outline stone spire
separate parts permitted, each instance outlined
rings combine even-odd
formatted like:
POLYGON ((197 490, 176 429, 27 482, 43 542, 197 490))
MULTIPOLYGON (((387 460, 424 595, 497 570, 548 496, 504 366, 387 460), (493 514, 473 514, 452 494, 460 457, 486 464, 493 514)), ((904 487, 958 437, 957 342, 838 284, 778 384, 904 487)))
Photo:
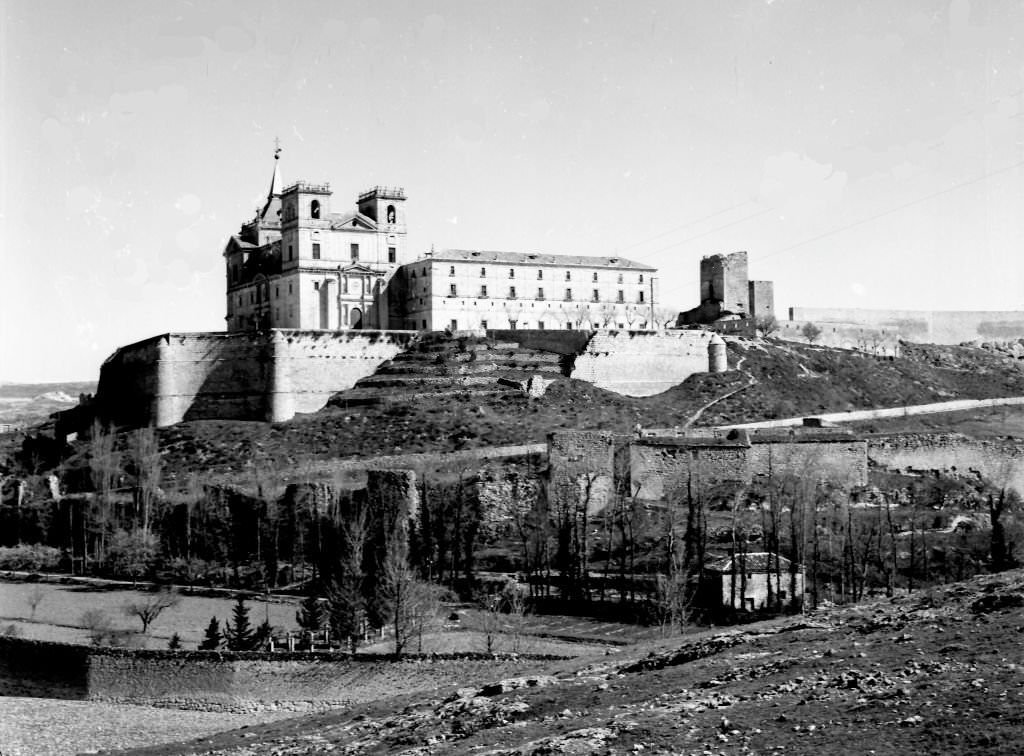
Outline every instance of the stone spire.
POLYGON ((259 214, 260 220, 277 220, 277 214, 280 209, 280 197, 282 186, 283 186, 280 174, 279 160, 282 149, 280 146, 280 140, 275 137, 274 168, 270 188, 264 205, 259 214))

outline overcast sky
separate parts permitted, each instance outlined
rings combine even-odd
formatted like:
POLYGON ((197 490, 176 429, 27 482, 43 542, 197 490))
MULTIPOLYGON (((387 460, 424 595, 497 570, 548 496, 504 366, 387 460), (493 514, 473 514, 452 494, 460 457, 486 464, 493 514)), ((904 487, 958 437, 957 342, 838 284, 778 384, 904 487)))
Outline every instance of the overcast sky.
POLYGON ((1024 310, 1024 2, 974 2, 567 2, 129 2, 0 0, 3 14, 0 43, 1 381, 89 380, 115 347, 167 331, 223 330, 223 245, 265 195, 272 172, 274 137, 281 138, 283 178, 331 182, 335 211, 352 207, 357 193, 377 183, 406 187, 411 248, 417 255, 433 246, 581 254, 618 254, 658 266, 663 301, 683 309, 697 304, 699 259, 706 254, 748 249, 751 277, 775 280, 778 316, 795 306, 1024 310))

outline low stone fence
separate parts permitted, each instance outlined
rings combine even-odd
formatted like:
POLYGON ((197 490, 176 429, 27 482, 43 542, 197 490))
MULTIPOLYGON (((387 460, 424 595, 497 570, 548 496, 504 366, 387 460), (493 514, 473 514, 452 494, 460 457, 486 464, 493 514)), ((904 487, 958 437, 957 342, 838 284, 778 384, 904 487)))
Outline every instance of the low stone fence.
POLYGON ((318 652, 230 652, 110 649, 0 637, 0 695, 39 697, 141 704, 195 710, 245 712, 272 709, 303 711, 347 705, 450 686, 480 684, 525 672, 543 662, 564 657, 533 655, 493 655, 474 653, 404 656, 397 659, 391 656, 318 652))

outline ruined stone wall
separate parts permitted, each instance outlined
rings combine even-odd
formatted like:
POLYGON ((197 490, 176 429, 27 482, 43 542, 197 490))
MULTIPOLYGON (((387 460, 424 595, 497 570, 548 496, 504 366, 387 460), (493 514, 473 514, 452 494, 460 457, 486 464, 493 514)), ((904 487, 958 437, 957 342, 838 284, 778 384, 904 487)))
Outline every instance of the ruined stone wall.
POLYGON ((763 442, 753 441, 750 451, 750 471, 752 476, 793 475, 802 477, 813 476, 818 480, 826 480, 848 488, 867 485, 868 464, 867 441, 863 439, 806 441, 796 442, 763 442))
POLYGON ((866 327, 884 326, 896 329, 903 340, 923 343, 950 344, 979 340, 1001 340, 1024 337, 1024 311, 949 311, 881 310, 846 308, 810 308, 796 307, 790 309, 790 320, 811 321, 822 327, 827 323, 857 324, 866 327))
POLYGON ((899 434, 870 437, 867 452, 872 462, 891 470, 912 471, 938 471, 976 478, 980 476, 999 486, 1009 486, 1024 494, 1024 441, 1017 439, 975 439, 955 433, 938 433, 934 434, 899 434))
POLYGON ((212 711, 255 711, 269 708, 300 711, 375 700, 402 692, 428 691, 439 686, 477 684, 520 672, 536 665, 540 657, 497 657, 481 654, 459 654, 404 658, 395 662, 386 656, 296 652, 258 653, 209 652, 107 649, 0 637, 0 695, 26 695, 139 704, 212 711))
POLYGON ((613 502, 615 490, 615 448, 617 443, 615 434, 604 431, 566 431, 553 433, 549 436, 548 453, 549 459, 548 498, 552 508, 581 506, 585 504, 588 513, 593 514, 601 511, 613 502))
POLYGON ((749 448, 745 443, 699 444, 652 439, 646 442, 633 442, 630 447, 630 477, 632 493, 643 500, 657 501, 669 496, 677 498, 687 490, 688 482, 699 489, 729 481, 745 483, 750 481, 749 448))
POLYGON ((322 408, 333 393, 352 387, 358 379, 372 374, 378 366, 404 349, 415 335, 411 332, 325 331, 276 330, 260 333, 218 333, 166 334, 118 349, 102 366, 96 402, 103 419, 127 427, 151 424, 163 426, 186 420, 203 419, 287 420, 297 412, 311 412, 322 408))
POLYGON ((660 393, 680 383, 694 373, 709 372, 708 344, 714 334, 699 330, 671 330, 667 331, 601 331, 596 333, 586 346, 586 350, 576 358, 571 377, 591 382, 599 387, 630 396, 648 396, 660 393))

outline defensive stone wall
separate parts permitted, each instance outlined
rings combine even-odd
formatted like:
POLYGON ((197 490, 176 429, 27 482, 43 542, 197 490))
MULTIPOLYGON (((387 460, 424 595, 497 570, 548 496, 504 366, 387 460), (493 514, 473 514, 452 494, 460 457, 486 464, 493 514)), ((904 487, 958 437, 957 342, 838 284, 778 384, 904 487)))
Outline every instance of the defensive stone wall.
POLYGON ((542 660, 557 658, 525 655, 510 657, 476 654, 410 656, 397 660, 381 655, 292 652, 214 652, 108 649, 0 637, 0 694, 141 704, 211 711, 253 711, 270 708, 300 711, 376 700, 396 694, 432 690, 439 686, 477 684, 526 671, 542 660))
POLYGON ((554 507, 565 506, 577 507, 583 505, 590 514, 599 512, 612 503, 615 490, 615 449, 621 443, 614 434, 606 431, 565 431, 550 434, 548 446, 549 466, 549 500, 554 507))
POLYGON ((100 418, 123 427, 135 427, 152 423, 160 427, 186 420, 204 419, 287 420, 297 412, 312 412, 322 408, 333 393, 352 387, 358 379, 372 374, 378 366, 407 347, 416 334, 404 331, 302 331, 276 330, 258 333, 221 333, 165 334, 118 349, 102 366, 96 402, 100 418))
POLYGON ((749 458, 750 476, 793 475, 803 477, 812 475, 818 480, 825 480, 848 488, 868 485, 868 443, 863 439, 838 437, 826 439, 785 439, 771 440, 752 437, 749 458))
POLYGON ((880 310, 849 308, 813 308, 795 307, 790 309, 790 320, 815 323, 823 328, 827 323, 856 324, 865 327, 887 327, 896 329, 901 339, 920 343, 953 344, 978 340, 1001 340, 1024 337, 1024 311, 950 311, 880 310))
POLYGON ((651 438, 632 442, 629 449, 631 493, 641 499, 657 501, 669 496, 676 498, 685 495, 689 483, 701 489, 728 481, 743 483, 750 481, 748 444, 744 441, 679 439, 663 439, 651 438))
POLYGON ((590 340, 584 352, 577 357, 571 377, 591 382, 599 387, 630 396, 648 396, 658 394, 680 383, 692 374, 710 371, 708 345, 715 334, 700 330, 671 330, 667 331, 598 331, 590 340))
POLYGON ((975 439, 955 433, 915 434, 876 435, 869 439, 867 453, 872 462, 889 469, 914 472, 937 471, 976 478, 980 476, 997 486, 1008 486, 1024 494, 1024 441, 1017 439, 975 439))

